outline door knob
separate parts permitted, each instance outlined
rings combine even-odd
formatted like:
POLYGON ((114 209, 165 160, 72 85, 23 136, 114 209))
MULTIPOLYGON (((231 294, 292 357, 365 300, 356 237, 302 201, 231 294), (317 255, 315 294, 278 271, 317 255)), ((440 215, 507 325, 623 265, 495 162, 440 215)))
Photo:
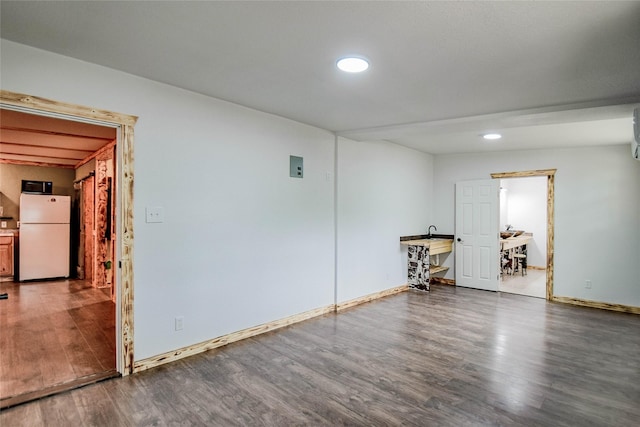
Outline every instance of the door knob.
POLYGON ((462 242, 464 241, 460 238, 457 238, 457 242, 463 243, 462 242))

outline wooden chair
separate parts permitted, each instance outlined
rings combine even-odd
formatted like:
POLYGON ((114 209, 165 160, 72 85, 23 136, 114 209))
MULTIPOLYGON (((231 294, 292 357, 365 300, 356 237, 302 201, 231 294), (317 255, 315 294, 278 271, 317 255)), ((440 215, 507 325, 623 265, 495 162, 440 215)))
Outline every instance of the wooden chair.
POLYGON ((526 275, 527 262, 526 257, 527 257, 525 253, 517 253, 513 254, 514 261, 516 261, 518 270, 520 270, 522 276, 526 275))

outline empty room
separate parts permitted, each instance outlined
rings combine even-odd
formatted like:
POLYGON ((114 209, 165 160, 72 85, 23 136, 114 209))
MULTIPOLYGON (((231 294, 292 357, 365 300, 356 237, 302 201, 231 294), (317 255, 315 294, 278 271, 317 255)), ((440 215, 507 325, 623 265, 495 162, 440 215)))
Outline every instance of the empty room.
POLYGON ((41 425, 635 425, 640 417, 640 151, 640 2, 256 1, 1 1, 0 14, 0 425, 41 425), (52 211, 64 211, 63 220, 47 220, 52 211))

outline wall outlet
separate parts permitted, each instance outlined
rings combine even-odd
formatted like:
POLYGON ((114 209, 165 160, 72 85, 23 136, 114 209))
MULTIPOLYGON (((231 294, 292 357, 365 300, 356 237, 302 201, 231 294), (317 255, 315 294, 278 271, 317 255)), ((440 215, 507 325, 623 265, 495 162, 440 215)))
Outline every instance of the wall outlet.
POLYGON ((164 208, 162 207, 146 207, 146 222, 149 223, 160 223, 164 222, 164 208))
POLYGON ((7 222, 5 221, 1 221, 0 224, 0 228, 6 228, 7 226, 7 222))
POLYGON ((587 289, 591 289, 592 288, 592 284, 591 280, 586 280, 585 284, 585 288, 587 289))
POLYGON ((174 320, 175 331, 179 331, 183 330, 184 317, 182 316, 176 316, 174 320))

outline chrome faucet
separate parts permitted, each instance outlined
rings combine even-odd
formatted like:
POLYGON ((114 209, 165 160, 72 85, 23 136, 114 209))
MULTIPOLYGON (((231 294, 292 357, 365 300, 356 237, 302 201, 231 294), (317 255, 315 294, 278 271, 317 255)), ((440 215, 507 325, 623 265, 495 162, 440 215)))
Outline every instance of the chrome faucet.
POLYGON ((437 229, 435 225, 430 225, 428 229, 428 237, 431 237, 431 228, 433 228, 435 232, 436 230, 437 232, 437 229))

